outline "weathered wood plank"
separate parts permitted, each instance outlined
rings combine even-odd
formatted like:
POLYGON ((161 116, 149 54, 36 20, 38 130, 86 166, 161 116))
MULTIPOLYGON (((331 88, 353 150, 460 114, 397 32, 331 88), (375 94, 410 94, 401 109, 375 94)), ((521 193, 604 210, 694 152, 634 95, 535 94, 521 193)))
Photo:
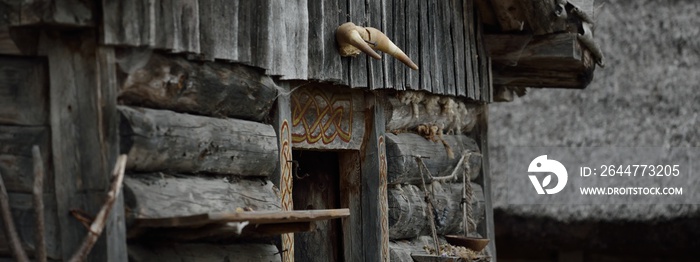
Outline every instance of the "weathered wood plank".
MULTIPOLYGON (((436 227, 438 234, 444 235, 451 234, 463 234, 461 200, 462 202, 462 183, 447 184, 435 183, 429 189, 432 195, 434 206, 434 210, 428 210, 425 200, 425 192, 419 187, 414 185, 410 185, 390 187, 388 192, 389 214, 389 225, 390 239, 392 240, 413 238, 422 235, 430 235, 430 226, 428 212, 433 212, 436 216, 436 227)), ((472 207, 473 213, 469 215, 477 225, 484 219, 485 203, 483 191, 479 185, 472 183, 473 192, 472 207)))
MULTIPOLYGON (((13 218, 22 246, 29 255, 35 252, 35 232, 36 230, 34 205, 31 193, 8 193, 10 201, 10 205, 13 218)), ((59 227, 56 215, 56 206, 55 195, 51 194, 44 194, 45 209, 44 210, 45 232, 46 250, 48 258, 53 259, 61 259, 61 247, 59 233, 59 227)), ((10 245, 3 228, 0 228, 0 255, 11 255, 10 245)), ((31 168, 26 171, 31 174, 31 168)), ((6 173, 2 173, 4 179, 6 173)), ((0 222, 3 222, 1 218, 0 222)))
POLYGON ((308 38, 309 30, 308 26, 309 18, 307 7, 307 0, 293 0, 284 2, 284 8, 282 14, 282 23, 284 23, 283 32, 278 31, 275 33, 286 33, 286 40, 285 44, 287 45, 286 52, 282 53, 278 53, 278 56, 274 59, 282 59, 286 58, 287 63, 283 64, 281 76, 282 80, 297 79, 307 79, 308 75, 308 38))
POLYGON ((462 5, 463 1, 459 0, 451 0, 448 13, 453 22, 453 26, 451 27, 452 41, 452 49, 454 60, 453 59, 454 65, 451 67, 454 71, 455 78, 454 85, 455 92, 452 94, 456 96, 467 97, 466 87, 467 89, 467 75, 469 72, 464 65, 468 62, 465 58, 466 45, 467 45, 465 38, 465 23, 463 13, 463 7, 462 5))
POLYGON ((485 205, 485 223, 481 223, 477 224, 477 232, 482 236, 490 240, 490 241, 486 249, 491 253, 489 254, 495 261, 497 252, 496 247, 496 240, 494 228, 494 220, 491 184, 491 177, 489 161, 490 157, 489 151, 488 132, 488 104, 483 105, 484 114, 480 115, 479 122, 479 131, 476 138, 482 151, 482 163, 481 174, 475 182, 481 185, 484 193, 485 205))
POLYGON ((418 15, 419 19, 419 31, 418 38, 420 49, 420 62, 419 66, 420 74, 420 79, 419 90, 424 90, 430 92, 433 90, 433 73, 434 68, 433 62, 434 56, 433 54, 435 47, 431 29, 431 16, 429 11, 430 1, 419 1, 419 6, 420 14, 418 15))
MULTIPOLYGON (((343 63, 340 56, 338 54, 335 41, 335 28, 345 22, 346 19, 340 17, 346 8, 346 1, 338 0, 332 1, 323 1, 323 28, 322 28, 324 44, 323 49, 323 67, 324 71, 322 80, 336 82, 340 84, 346 84, 346 75, 343 74, 343 63)), ((313 33, 309 28, 309 34, 313 33)), ((309 1, 310 4, 316 1, 309 1)), ((310 75, 309 78, 313 78, 310 75)), ((310 53, 309 56, 311 58, 310 53)))
POLYGON ((306 222, 341 218, 349 216, 349 209, 319 209, 317 210, 268 211, 230 212, 206 213, 189 216, 185 216, 161 218, 140 218, 135 220, 134 227, 153 228, 194 228, 209 225, 227 223, 235 223, 248 222, 253 225, 260 224, 278 224, 306 222))
POLYGON ((419 156, 430 157, 429 159, 424 159, 423 161, 433 177, 442 177, 451 175, 462 157, 462 152, 466 151, 472 153, 466 161, 470 168, 469 175, 470 179, 474 179, 478 176, 480 169, 481 158, 478 154, 479 150, 475 141, 467 136, 461 135, 444 135, 443 140, 450 146, 449 150, 453 151, 455 157, 451 159, 448 155, 447 148, 440 142, 433 142, 419 135, 411 133, 403 133, 398 135, 391 134, 387 134, 388 183, 392 184, 411 183, 415 184, 421 182, 419 165, 415 162, 415 157, 419 156))
MULTIPOLYGON (((328 152, 316 151, 298 151, 294 150, 293 157, 298 163, 298 178, 294 180, 294 205, 297 210, 310 210, 338 208, 339 198, 339 168, 337 155, 328 152)), ((342 261, 341 244, 339 238, 342 234, 339 230, 341 221, 335 220, 316 221, 316 227, 313 231, 295 235, 295 261, 314 261, 342 261)))
POLYGON ((155 14, 156 12, 155 1, 130 0, 120 1, 116 1, 102 0, 102 9, 103 29, 103 44, 114 45, 145 46, 154 46, 156 42, 156 30, 157 26, 155 14))
POLYGON ((212 261, 239 261, 243 262, 266 261, 281 261, 277 247, 271 244, 243 244, 225 245, 203 244, 170 244, 168 245, 129 245, 129 258, 137 262, 160 261, 175 261, 188 262, 203 261, 207 262, 212 261))
POLYGON ((478 100, 478 96, 476 94, 477 90, 480 86, 481 76, 478 67, 479 56, 478 55, 478 45, 476 37, 476 27, 479 26, 476 19, 476 14, 473 0, 467 0, 463 2, 463 6, 465 21, 465 29, 466 27, 465 35, 467 38, 467 48, 468 52, 467 59, 467 65, 466 67, 472 78, 468 78, 468 89, 467 96, 472 99, 478 100))
POLYGON ((472 130, 476 123, 476 118, 480 111, 475 104, 466 104, 460 101, 454 102, 456 105, 455 113, 448 113, 449 110, 445 110, 443 105, 439 104, 439 96, 425 95, 425 99, 417 103, 411 102, 406 103, 396 98, 390 97, 386 98, 386 127, 388 131, 398 131, 415 130, 420 124, 434 124, 443 127, 445 132, 453 131, 455 133, 468 132, 472 130))
POLYGON ((236 222, 221 224, 213 224, 190 228, 185 227, 181 228, 135 228, 130 231, 129 238, 140 242, 149 241, 188 242, 206 242, 210 243, 215 242, 223 243, 236 242, 266 241, 287 233, 306 232, 314 230, 317 222, 302 222, 271 224, 257 224, 253 225, 236 222))
POLYGON ((350 216, 342 220, 343 238, 343 248, 345 261, 364 261, 364 254, 362 245, 363 241, 362 224, 363 215, 362 214, 361 166, 360 151, 346 151, 339 153, 340 187, 340 208, 348 208, 350 211, 350 216))
POLYGON ((51 171, 50 152, 50 130, 46 127, 30 127, 8 126, 0 125, 0 157, 0 170, 8 192, 32 193, 34 178, 31 171, 33 166, 32 151, 31 149, 34 144, 40 146, 46 174, 45 179, 45 191, 47 194, 53 192, 53 175, 51 171))
POLYGON ((419 67, 419 71, 411 70, 405 68, 405 81, 407 90, 422 90, 421 73, 423 72, 422 68, 428 65, 423 62, 420 33, 422 28, 421 25, 421 14, 420 3, 423 1, 413 1, 407 0, 405 9, 406 15, 404 28, 406 33, 406 40, 405 40, 407 48, 406 53, 419 67))
MULTIPOLYGON (((410 44, 407 37, 409 33, 405 27, 407 14, 406 7, 407 4, 405 0, 395 0, 391 1, 386 1, 384 5, 388 6, 386 11, 391 13, 386 13, 388 29, 391 33, 391 38, 395 44, 401 48, 407 54, 409 54, 410 44)), ((398 61, 389 59, 387 63, 388 70, 392 70, 392 87, 397 90, 405 90, 407 85, 406 76, 406 72, 412 70, 405 69, 407 68, 398 61)))
POLYGON ((272 68, 274 61, 274 50, 271 49, 275 46, 270 42, 276 32, 272 30, 272 17, 271 17, 273 5, 273 0, 262 0, 260 1, 255 1, 253 21, 251 33, 251 65, 261 68, 266 69, 272 68))
MULTIPOLYGON (((50 84, 50 103, 51 144, 56 194, 58 220, 60 227, 62 258, 69 259, 81 243, 87 230, 69 214, 70 209, 80 209, 93 214, 103 205, 104 191, 110 184, 109 175, 118 154, 117 131, 118 115, 116 111, 116 73, 113 50, 109 48, 96 47, 94 33, 79 31, 75 32, 63 32, 60 36, 42 35, 41 44, 48 55, 50 84)), ((124 233, 119 231, 119 226, 107 226, 104 232, 105 238, 97 242, 87 260, 110 261, 126 261, 126 246, 124 233)), ((118 219, 121 214, 121 199, 117 199, 115 205, 118 209, 111 212, 108 224, 113 223, 118 224, 122 222, 118 219)))
MULTIPOLYGON (((225 116, 256 121, 260 121, 267 117, 277 94, 277 87, 271 78, 254 69, 242 65, 214 62, 194 63, 178 57, 171 57, 154 54, 144 59, 148 62, 133 67, 121 62, 121 70, 126 74, 120 81, 119 98, 122 103, 129 105, 145 106, 210 116, 225 116)), ((141 53, 135 52, 127 53, 120 58, 121 61, 140 59, 141 53)))
POLYGON ((244 176, 269 176, 277 166, 277 153, 276 136, 272 126, 244 120, 211 118, 177 113, 170 111, 120 106, 119 111, 123 117, 120 126, 121 145, 123 149, 129 150, 127 169, 140 172, 167 171, 194 173, 202 172, 207 173, 232 174, 244 176))
POLYGON ((452 35, 452 28, 455 26, 451 14, 451 1, 439 1, 437 4, 437 12, 441 19, 438 20, 439 30, 435 30, 440 34, 436 38, 440 43, 441 50, 438 50, 439 55, 438 60, 442 67, 442 90, 441 94, 456 96, 456 86, 455 67, 453 66, 455 63, 455 58, 453 40, 456 37, 452 35))
POLYGON ((156 43, 154 47, 171 51, 177 53, 185 52, 190 53, 200 53, 200 22, 198 5, 198 1, 182 0, 159 0, 155 9, 156 10, 157 28, 156 43))
POLYGON ((362 183, 362 218, 363 249, 365 253, 365 261, 389 261, 389 247, 387 185, 387 165, 386 142, 384 120, 384 105, 380 98, 373 94, 369 94, 366 98, 367 103, 366 118, 366 131, 369 135, 361 150, 363 155, 361 163, 362 183))
POLYGON ((292 141, 295 148, 316 149, 359 149, 365 132, 364 127, 364 97, 362 92, 358 90, 349 90, 321 84, 314 85, 297 89, 291 96, 292 122, 292 141))
MULTIPOLYGON (((292 119, 289 82, 281 82, 279 85, 281 89, 281 93, 277 99, 276 108, 273 120, 274 122, 274 128, 277 135, 277 142, 279 150, 278 167, 270 177, 272 181, 280 190, 280 202, 283 210, 294 210, 292 194, 293 184, 293 163, 292 146, 291 125, 292 119)), ((295 256, 294 239, 294 233, 281 235, 281 240, 282 260, 286 262, 293 261, 295 256)))
POLYGON ((193 215, 204 213, 227 212, 235 212, 238 208, 242 209, 247 208, 258 211, 267 210, 280 210, 279 197, 271 182, 258 179, 243 179, 236 177, 212 177, 154 174, 131 174, 125 177, 124 181, 125 187, 125 201, 129 219, 144 218, 162 218, 193 215))
MULTIPOLYGON (((349 69, 349 74, 350 74, 348 83, 351 88, 365 87, 369 87, 368 59, 373 59, 366 54, 362 53, 357 56, 349 58, 350 62, 349 69)), ((359 26, 373 26, 366 23, 368 20, 367 15, 365 8, 365 3, 360 1, 348 1, 348 14, 349 20, 359 26)))
POLYGON ((219 0, 200 0, 198 4, 199 10, 200 36, 200 50, 204 58, 208 60, 221 59, 223 60, 234 61, 238 59, 238 38, 237 34, 238 30, 238 15, 239 1, 219 0))
MULTIPOLYGON (((368 64, 367 68, 368 70, 368 86, 371 90, 384 88, 386 83, 384 68, 384 64, 386 60, 394 58, 382 52, 382 60, 370 59, 367 60, 368 64)), ((383 22, 382 4, 383 0, 378 0, 374 1, 366 1, 366 15, 367 22, 366 26, 373 27, 378 29, 386 34, 386 27, 383 22)))
MULTIPOLYGON (((237 16, 238 22, 237 34, 230 36, 237 37, 237 52, 238 56, 235 62, 237 62, 249 65, 253 65, 252 56, 252 36, 254 33, 256 10, 255 8, 257 3, 253 1, 238 1, 238 12, 237 16)), ((263 16, 267 14, 259 14, 263 16)))
POLYGON ((0 56, 0 123, 4 124, 21 125, 45 125, 48 121, 48 83, 45 60, 40 59, 4 56, 0 56))
POLYGON ((53 25, 66 27, 88 27, 95 25, 95 14, 93 14, 94 6, 94 2, 75 0, 47 1, 15 0, 21 4, 21 8, 18 23, 13 25, 53 25))

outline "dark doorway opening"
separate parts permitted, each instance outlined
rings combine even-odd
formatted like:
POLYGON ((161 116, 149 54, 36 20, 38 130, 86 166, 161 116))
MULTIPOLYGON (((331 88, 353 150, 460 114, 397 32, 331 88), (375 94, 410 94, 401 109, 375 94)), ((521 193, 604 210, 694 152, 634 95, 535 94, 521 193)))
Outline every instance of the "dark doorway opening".
MULTIPOLYGON (((338 153, 331 151, 321 151, 293 150, 293 158, 296 162, 296 167, 293 171, 293 202, 295 210, 335 209, 340 208, 339 169, 338 153)), ((295 233, 295 261, 343 261, 342 228, 340 219, 317 221, 315 230, 308 232, 295 233)))

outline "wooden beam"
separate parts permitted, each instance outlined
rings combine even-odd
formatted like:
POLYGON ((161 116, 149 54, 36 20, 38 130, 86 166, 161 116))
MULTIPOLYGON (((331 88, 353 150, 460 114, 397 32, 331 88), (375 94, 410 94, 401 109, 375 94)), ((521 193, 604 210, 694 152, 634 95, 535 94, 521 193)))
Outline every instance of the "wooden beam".
POLYGON ((387 194, 387 162, 384 109, 384 105, 378 94, 368 94, 365 99, 367 108, 365 112, 365 131, 367 135, 361 151, 362 194, 362 220, 363 248, 365 255, 365 261, 389 261, 388 205, 387 194))
POLYGON ((133 226, 146 228, 150 227, 155 228, 176 227, 196 227, 213 224, 236 222, 247 222, 251 224, 277 224, 315 221, 333 219, 346 217, 350 214, 348 209, 319 209, 317 210, 303 210, 281 211, 277 210, 271 211, 253 211, 235 212, 237 211, 223 212, 205 213, 185 216, 181 216, 160 218, 141 218, 135 219, 133 226))
POLYGON ((218 62, 195 63, 176 56, 167 56, 145 52, 140 52, 136 49, 124 49, 118 58, 120 69, 125 75, 120 79, 119 98, 122 103, 128 105, 144 106, 209 116, 228 117, 257 121, 261 121, 268 116, 277 95, 277 86, 270 77, 250 67, 234 64, 218 62))
POLYGON ((191 242, 216 242, 221 243, 247 241, 267 241, 282 234, 301 232, 306 232, 315 230, 317 222, 313 221, 302 222, 271 224, 265 224, 247 225, 241 229, 241 223, 212 224, 193 228, 133 228, 129 232, 128 238, 142 242, 146 241, 191 242))
POLYGON ((492 196, 491 183, 491 177, 489 161, 490 160, 488 136, 488 105, 483 105, 484 114, 480 115, 479 120, 479 131, 476 139, 479 143, 480 148, 482 148, 482 162, 481 175, 477 178, 476 183, 480 184, 483 190, 485 201, 485 223, 481 223, 477 224, 477 233, 490 240, 487 249, 489 253, 485 255, 492 257, 493 261, 496 261, 496 237, 494 229, 494 220, 492 196))
MULTIPOLYGON (((389 200, 389 231, 391 240, 415 238, 421 235, 430 235, 428 212, 433 212, 437 214, 436 221, 436 225, 437 233, 441 235, 456 234, 463 234, 461 202, 462 200, 462 183, 434 183, 431 191, 435 205, 433 206, 434 210, 426 210, 427 208, 424 197, 425 195, 422 189, 415 185, 395 186, 390 188, 388 192, 389 200)), ((474 214, 469 214, 474 220, 475 224, 479 224, 483 219, 485 208, 483 191, 479 185, 472 183, 473 192, 472 209, 474 214)))
POLYGON ((120 126, 122 149, 129 150, 127 169, 132 171, 149 172, 168 170, 176 172, 193 173, 204 172, 222 174, 233 174, 243 176, 257 176, 264 177, 272 174, 277 165, 277 152, 276 137, 272 126, 244 120, 215 118, 176 113, 171 111, 119 106, 123 121, 120 126))
MULTIPOLYGON (((63 260, 69 259, 78 248, 86 232, 85 228, 69 214, 69 210, 78 209, 94 215, 102 205, 105 192, 110 183, 109 175, 118 155, 118 115, 116 111, 116 73, 113 50, 108 47, 97 47, 95 32, 87 31, 74 31, 57 34, 47 32, 42 35, 40 45, 48 57, 50 85, 49 98, 49 116, 51 127, 51 156, 54 173, 55 188, 61 247, 63 260)), ((97 242, 88 259, 98 261, 126 261, 126 240, 123 222, 123 205, 122 197, 118 197, 104 233, 105 237, 97 242)))
MULTIPOLYGON (((280 190, 280 203, 283 211, 294 210, 292 194, 293 184, 293 178, 292 171, 293 167, 292 144, 292 118, 290 96, 291 92, 288 81, 279 83, 280 90, 280 94, 275 105, 275 111, 273 119, 274 123, 274 129, 277 135, 277 142, 279 150, 277 168, 274 173, 270 175, 270 179, 280 190)), ((281 254, 283 262, 290 262, 294 261, 295 254, 294 241, 294 233, 290 233, 281 235, 281 254)))
POLYGON ((154 174, 129 174, 124 181, 125 187, 128 219, 151 218, 162 218, 193 215, 203 213, 226 212, 241 209, 251 209, 257 211, 269 211, 280 210, 279 197, 269 181, 257 179, 252 180, 233 177, 212 177, 154 174))
POLYGON ((518 35, 487 35, 485 39, 485 45, 489 47, 489 54, 493 62, 492 68, 493 72, 493 84, 505 86, 570 88, 584 88, 591 82, 595 65, 589 51, 581 47, 575 33, 562 33, 531 37, 518 35))
POLYGON ((343 248, 345 261, 364 261, 364 254, 362 245, 363 241, 362 214, 361 166, 361 157, 359 151, 347 151, 339 153, 340 187, 340 208, 348 208, 350 211, 350 216, 346 218, 342 219, 343 243, 343 248))
MULTIPOLYGON (((440 142, 433 142, 419 135, 411 133, 403 133, 398 135, 390 134, 386 135, 387 140, 386 151, 387 149, 388 181, 389 184, 400 184, 407 183, 420 184, 421 180, 419 165, 415 162, 415 157, 419 156, 430 157, 423 160, 429 170, 434 177, 451 175, 459 162, 463 152, 466 151, 473 153, 469 158, 465 160, 470 167, 470 171, 469 175, 470 179, 476 179, 480 170, 481 158, 476 142, 472 139, 463 135, 444 135, 443 138, 450 148, 454 153, 455 158, 450 158, 447 151, 448 149, 440 142)), ((457 180, 461 180, 458 176, 457 180)))
POLYGON ((281 261, 277 247, 271 244, 239 244, 227 245, 205 244, 141 244, 137 245, 129 245, 128 256, 136 262, 161 261, 178 261, 185 262, 208 261, 267 261, 274 262, 281 261))

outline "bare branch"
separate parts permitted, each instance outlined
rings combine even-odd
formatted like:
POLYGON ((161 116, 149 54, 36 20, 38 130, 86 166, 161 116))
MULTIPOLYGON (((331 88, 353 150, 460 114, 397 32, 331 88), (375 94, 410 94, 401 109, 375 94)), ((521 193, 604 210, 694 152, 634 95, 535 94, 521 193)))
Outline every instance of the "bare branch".
POLYGON ((69 261, 74 262, 84 261, 102 232, 109 214, 120 191, 124 176, 127 155, 120 155, 117 159, 113 173, 113 180, 108 193, 106 201, 98 213, 89 229, 89 231, 80 247, 69 261))
POLYGON ((21 262, 28 262, 29 260, 26 253, 22 247, 21 242, 18 236, 12 216, 9 203, 9 199, 4 181, 0 174, 0 212, 4 221, 5 231, 6 236, 9 240, 12 252, 16 259, 21 262))
POLYGON ((32 149, 34 172, 33 199, 34 203, 36 231, 35 232, 35 255, 36 261, 42 262, 46 262, 46 253, 45 230, 44 212, 43 191, 45 174, 43 162, 38 145, 34 145, 32 149))

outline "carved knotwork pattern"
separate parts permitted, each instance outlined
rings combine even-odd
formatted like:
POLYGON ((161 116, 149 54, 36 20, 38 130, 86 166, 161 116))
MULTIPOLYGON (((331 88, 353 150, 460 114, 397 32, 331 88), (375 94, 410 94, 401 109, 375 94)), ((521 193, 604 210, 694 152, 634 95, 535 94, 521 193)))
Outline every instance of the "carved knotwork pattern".
POLYGON ((346 143, 350 142, 352 135, 353 108, 352 99, 349 94, 328 94, 320 90, 314 89, 303 89, 294 93, 291 100, 294 131, 292 133, 292 139, 293 143, 300 143, 305 142, 310 144, 314 144, 320 141, 324 144, 329 144, 337 139, 346 143))

